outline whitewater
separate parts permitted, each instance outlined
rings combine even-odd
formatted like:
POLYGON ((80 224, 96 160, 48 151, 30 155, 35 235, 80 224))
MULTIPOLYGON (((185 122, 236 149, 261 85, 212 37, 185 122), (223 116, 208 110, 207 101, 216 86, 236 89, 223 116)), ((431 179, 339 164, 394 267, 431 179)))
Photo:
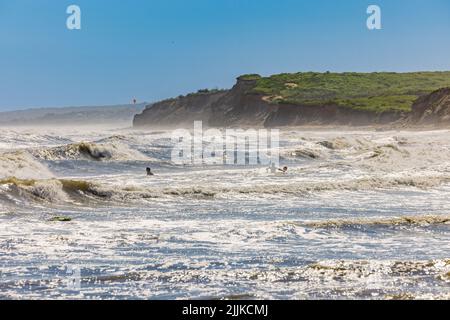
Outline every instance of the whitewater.
POLYGON ((280 131, 280 166, 289 166, 288 174, 270 174, 265 166, 229 166, 176 165, 171 160, 172 147, 171 131, 134 130, 127 128, 9 128, 0 128, 0 299, 289 299, 450 299, 450 135, 448 130, 437 130, 311 129, 288 128, 280 131), (147 177, 145 167, 151 167, 156 176, 147 177))

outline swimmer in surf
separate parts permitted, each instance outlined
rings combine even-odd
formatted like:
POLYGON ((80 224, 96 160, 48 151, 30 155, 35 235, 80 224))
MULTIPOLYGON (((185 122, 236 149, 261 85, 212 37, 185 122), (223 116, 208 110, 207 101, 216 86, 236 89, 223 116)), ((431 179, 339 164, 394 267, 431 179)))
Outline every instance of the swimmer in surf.
POLYGON ((148 167, 146 168, 147 176, 154 176, 154 173, 150 170, 152 169, 148 167))
POLYGON ((275 173, 280 172, 284 174, 287 174, 288 168, 287 166, 286 166, 282 168, 277 168, 275 165, 275 163, 271 163, 271 165, 268 169, 267 167, 267 171, 273 174, 277 174, 275 173))
POLYGON ((288 168, 287 166, 286 166, 281 169, 277 169, 280 171, 285 174, 287 174, 288 168))

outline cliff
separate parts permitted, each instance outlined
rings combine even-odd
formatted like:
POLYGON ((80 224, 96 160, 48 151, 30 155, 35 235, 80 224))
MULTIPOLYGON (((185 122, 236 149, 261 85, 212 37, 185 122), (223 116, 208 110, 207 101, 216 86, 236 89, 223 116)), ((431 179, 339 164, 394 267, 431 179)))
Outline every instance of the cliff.
POLYGON ((183 97, 163 101, 150 106, 134 119, 134 126, 139 127, 155 127, 191 126, 194 120, 202 120, 205 124, 213 127, 248 126, 278 127, 283 126, 314 125, 364 125, 405 123, 446 122, 449 116, 448 99, 448 89, 434 90, 444 87, 450 87, 450 72, 386 73, 343 73, 339 74, 329 73, 315 73, 282 74, 264 78, 258 75, 245 75, 238 78, 236 83, 230 90, 218 91, 203 91, 183 97))
POLYGON ((268 127, 311 125, 342 124, 349 125, 367 125, 377 123, 387 123, 396 121, 404 117, 404 113, 397 110, 378 112, 374 112, 366 110, 361 110, 340 106, 336 103, 326 101, 314 103, 301 103, 277 102, 272 100, 271 97, 255 90, 258 83, 258 78, 248 78, 244 76, 237 79, 236 85, 229 91, 216 103, 212 105, 212 117, 210 117, 208 124, 213 127, 222 126, 233 126, 237 125, 244 126, 254 125, 268 127))
POLYGON ((211 116, 211 107, 225 95, 228 91, 200 91, 196 93, 185 96, 181 96, 177 98, 165 100, 148 106, 142 113, 137 115, 134 117, 133 126, 138 127, 148 126, 155 127, 172 127, 189 125, 190 126, 196 121, 201 120, 207 123, 211 116))
POLYGON ((433 92, 431 94, 422 96, 413 104, 412 109, 411 122, 416 124, 431 125, 450 125, 450 88, 444 88, 433 92))

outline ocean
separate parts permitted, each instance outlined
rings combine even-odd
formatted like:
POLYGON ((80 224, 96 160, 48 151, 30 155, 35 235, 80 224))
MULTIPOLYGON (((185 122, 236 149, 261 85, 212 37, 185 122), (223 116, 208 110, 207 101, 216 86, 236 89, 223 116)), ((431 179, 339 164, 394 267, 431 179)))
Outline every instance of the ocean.
POLYGON ((9 128, 0 129, 0 299, 377 299, 450 299, 450 131, 383 131, 356 129, 283 129, 280 133, 280 165, 289 167, 287 174, 272 174, 262 165, 176 165, 171 160, 172 147, 171 131, 134 130, 126 128, 9 128), (155 176, 146 176, 146 167, 151 167, 155 176))

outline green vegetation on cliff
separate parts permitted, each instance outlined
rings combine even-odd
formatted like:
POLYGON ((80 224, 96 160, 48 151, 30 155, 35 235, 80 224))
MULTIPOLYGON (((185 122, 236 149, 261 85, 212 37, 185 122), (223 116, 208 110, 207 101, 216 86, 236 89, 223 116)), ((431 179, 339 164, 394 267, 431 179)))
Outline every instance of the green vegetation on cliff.
POLYGON ((269 101, 282 104, 311 105, 318 105, 331 104, 354 109, 376 112, 394 111, 403 112, 409 112, 414 101, 420 96, 444 87, 450 87, 450 72, 431 72, 397 73, 325 73, 305 72, 307 73, 281 74, 265 77, 261 77, 257 75, 245 75, 239 78, 245 80, 254 80, 256 84, 252 92, 265 95, 269 101))

